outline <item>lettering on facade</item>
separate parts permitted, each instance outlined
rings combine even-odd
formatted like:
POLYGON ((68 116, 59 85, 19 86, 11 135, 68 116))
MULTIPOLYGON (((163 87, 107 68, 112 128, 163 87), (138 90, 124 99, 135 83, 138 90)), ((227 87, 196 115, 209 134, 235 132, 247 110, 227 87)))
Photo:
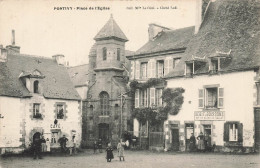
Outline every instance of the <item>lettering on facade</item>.
POLYGON ((220 121, 225 119, 225 113, 222 111, 195 111, 194 114, 194 120, 218 120, 220 121))
POLYGON ((50 127, 52 129, 56 128, 55 129, 59 128, 60 130, 60 124, 51 124, 50 127))

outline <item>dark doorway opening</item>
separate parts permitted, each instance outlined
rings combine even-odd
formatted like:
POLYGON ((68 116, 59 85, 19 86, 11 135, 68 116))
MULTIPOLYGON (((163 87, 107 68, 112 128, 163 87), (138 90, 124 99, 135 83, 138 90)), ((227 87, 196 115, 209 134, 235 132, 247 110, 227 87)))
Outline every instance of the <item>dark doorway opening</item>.
POLYGON ((179 151, 179 129, 172 129, 172 147, 173 151, 179 151))
POLYGON ((185 126, 185 143, 186 147, 185 145, 186 150, 189 150, 190 138, 192 134, 193 132, 194 134, 194 124, 192 123, 186 123, 185 126))
POLYGON ((99 140, 100 138, 105 146, 109 141, 109 124, 104 123, 100 123, 98 126, 99 130, 99 140))

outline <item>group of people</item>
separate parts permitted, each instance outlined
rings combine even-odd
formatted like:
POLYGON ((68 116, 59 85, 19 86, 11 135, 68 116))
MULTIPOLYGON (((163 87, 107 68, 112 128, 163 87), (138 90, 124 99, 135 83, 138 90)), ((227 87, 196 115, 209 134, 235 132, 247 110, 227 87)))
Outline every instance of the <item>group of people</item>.
MULTIPOLYGON (((123 142, 121 138, 119 142, 118 141, 117 150, 118 156, 120 160, 121 161, 125 161, 124 147, 126 147, 126 142, 123 142)), ((114 159, 113 148, 110 142, 108 144, 107 142, 106 152, 106 156, 107 162, 111 162, 112 159, 114 159)), ((100 138, 97 143, 97 141, 94 141, 93 147, 94 151, 94 155, 95 154, 97 149, 99 149, 99 152, 102 153, 102 142, 100 138)))
MULTIPOLYGON (((34 160, 35 159, 37 158, 42 159, 42 153, 45 152, 51 152, 50 147, 50 142, 48 138, 45 140, 44 136, 39 136, 41 137, 35 137, 33 141, 32 147, 34 156, 34 160)), ((69 149, 69 151, 70 155, 72 155, 73 151, 76 155, 76 149, 75 136, 72 136, 72 139, 69 141, 66 137, 66 135, 63 135, 58 141, 60 145, 61 151, 61 152, 66 154, 69 149), (67 146, 68 143, 68 148, 67 146)))
POLYGON ((204 133, 200 132, 199 136, 196 138, 195 137, 193 133, 191 134, 189 148, 191 152, 196 150, 196 140, 197 138, 198 142, 197 149, 199 151, 203 151, 203 152, 207 150, 212 150, 213 147, 214 149, 214 144, 212 148, 210 144, 211 140, 211 137, 207 134, 203 135, 203 134, 204 133))

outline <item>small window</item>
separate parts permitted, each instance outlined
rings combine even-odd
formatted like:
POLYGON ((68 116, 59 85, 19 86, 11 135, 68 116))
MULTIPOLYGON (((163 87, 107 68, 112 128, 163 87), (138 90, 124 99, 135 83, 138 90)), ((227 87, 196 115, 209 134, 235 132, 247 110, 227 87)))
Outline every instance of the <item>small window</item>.
POLYGON ((186 76, 192 76, 194 74, 193 69, 193 63, 186 63, 186 76))
POLYGON ((36 80, 36 82, 35 80, 33 85, 34 87, 34 93, 39 93, 39 81, 36 80))
POLYGON ((210 87, 203 89, 199 89, 198 96, 198 104, 199 108, 209 108, 207 109, 214 108, 223 108, 224 106, 224 88, 216 87, 210 87))
POLYGON ((164 61, 162 60, 158 61, 157 62, 157 77, 159 78, 164 76, 164 61))
POLYGON ((106 60, 107 58, 107 48, 105 46, 103 49, 103 60, 106 60))
POLYGON ((162 89, 156 89, 156 105, 158 106, 162 106, 163 105, 162 100, 162 89))
POLYGON ((40 112, 40 104, 38 103, 34 103, 33 106, 33 118, 39 118, 37 119, 42 118, 42 116, 40 112))
POLYGON ((260 83, 258 82, 256 83, 257 95, 257 105, 260 105, 260 83))
POLYGON ((90 105, 89 110, 89 115, 93 115, 93 109, 94 109, 93 105, 90 105))
POLYGON ((229 141, 238 141, 238 125, 236 124, 229 124, 229 141))
POLYGON ((143 89, 145 90, 141 90, 140 94, 141 98, 140 106, 143 107, 147 107, 148 105, 148 100, 147 89, 143 89))
POLYGON ((100 95, 100 103, 101 111, 101 115, 106 116, 110 114, 109 101, 109 96, 107 92, 101 92, 100 95))
POLYGON ((120 48, 117 48, 117 60, 120 61, 120 48))
POLYGON ((147 62, 143 62, 145 63, 141 63, 141 77, 142 79, 146 79, 147 77, 147 62))
POLYGON ((211 61, 212 67, 211 71, 213 72, 211 73, 217 73, 219 70, 219 63, 217 59, 212 59, 211 61))
POLYGON ((52 132, 51 135, 51 143, 55 144, 58 143, 59 133, 57 132, 52 132))
POLYGON ((64 105, 60 104, 58 104, 57 107, 57 119, 63 119, 64 117, 64 105))
POLYGON ((173 61, 173 68, 175 68, 180 61, 180 58, 174 58, 173 61))
POLYGON ((118 104, 115 104, 115 114, 113 115, 118 116, 120 112, 120 108, 118 104))
POLYGON ((243 124, 238 122, 228 122, 224 123, 224 141, 229 142, 242 142, 243 140, 243 124))

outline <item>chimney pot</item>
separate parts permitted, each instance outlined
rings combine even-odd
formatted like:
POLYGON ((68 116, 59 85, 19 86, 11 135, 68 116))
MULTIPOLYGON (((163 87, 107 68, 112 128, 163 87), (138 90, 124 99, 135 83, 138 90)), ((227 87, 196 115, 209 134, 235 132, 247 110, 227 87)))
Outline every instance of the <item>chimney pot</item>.
POLYGON ((66 66, 64 65, 66 65, 65 56, 61 54, 55 54, 57 55, 53 55, 52 57, 55 61, 56 59, 57 64, 60 65, 66 66))

